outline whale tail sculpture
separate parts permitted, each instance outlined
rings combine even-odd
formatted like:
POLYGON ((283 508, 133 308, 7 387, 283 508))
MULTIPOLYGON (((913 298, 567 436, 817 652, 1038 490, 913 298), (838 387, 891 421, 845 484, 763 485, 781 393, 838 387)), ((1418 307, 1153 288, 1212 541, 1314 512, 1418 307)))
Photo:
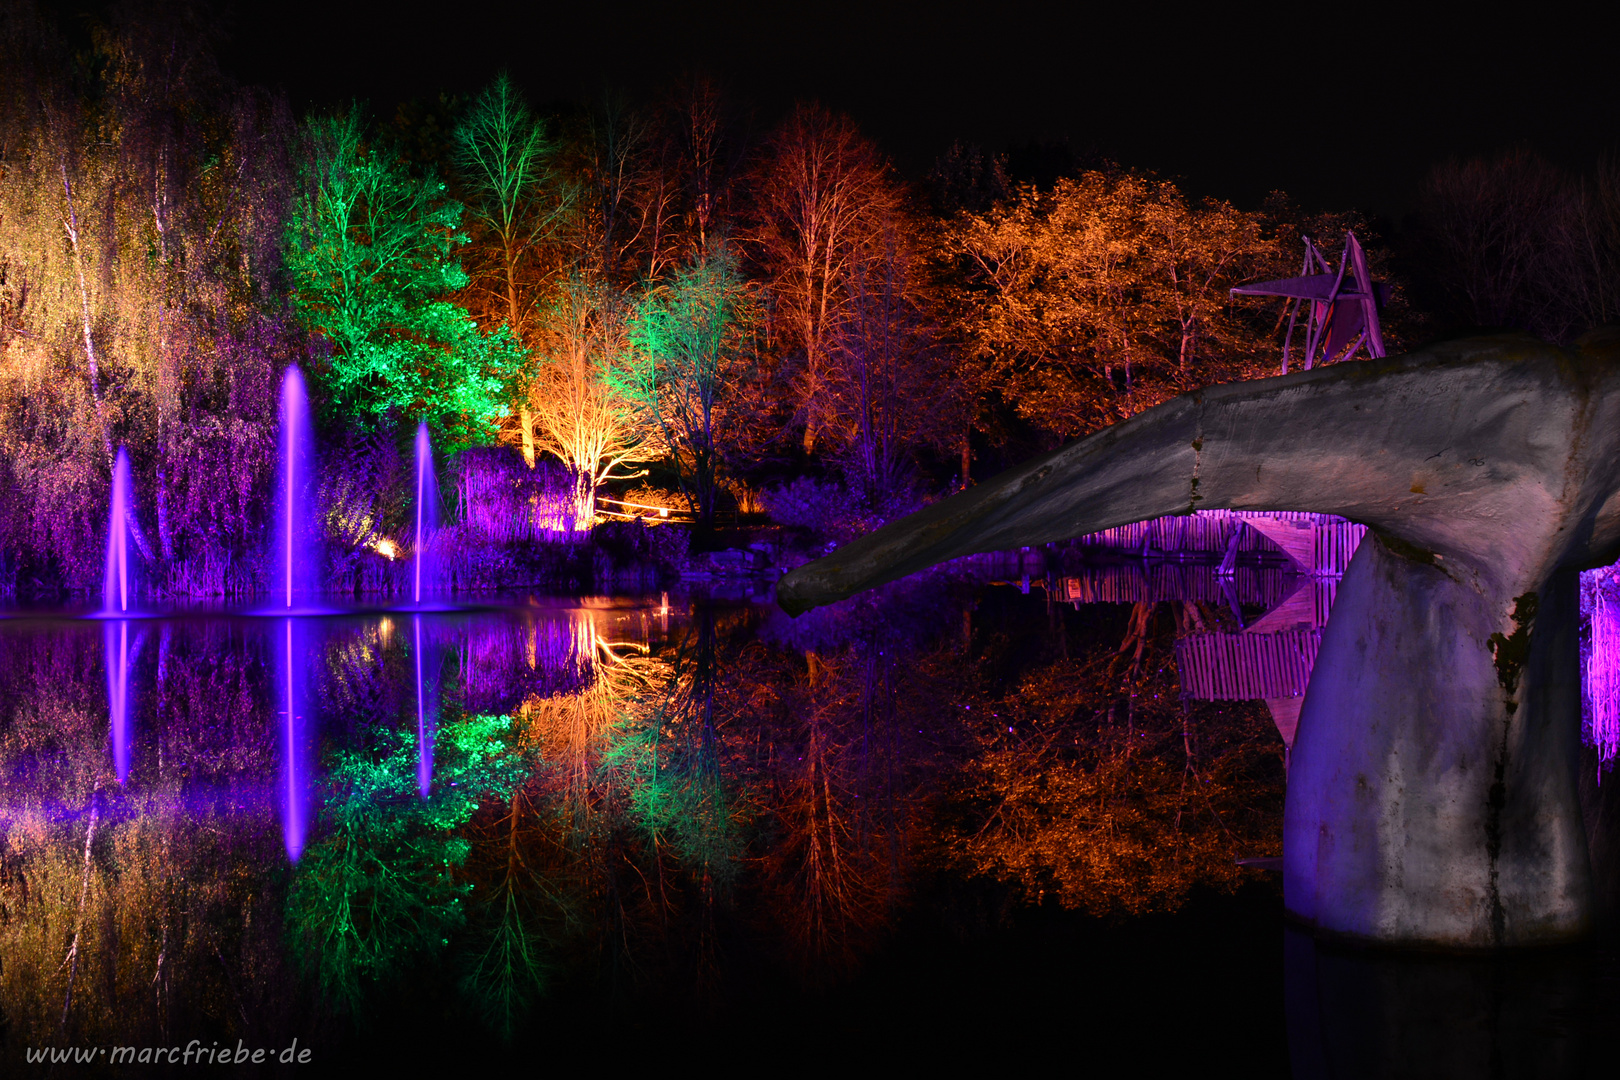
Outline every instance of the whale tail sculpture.
POLYGON ((1204 508, 1310 510, 1345 516, 1374 530, 1347 570, 1304 703, 1293 753, 1284 819, 1284 888, 1288 912, 1321 932, 1376 942, 1465 948, 1553 943, 1585 934, 1592 916, 1591 874, 1576 785, 1580 721, 1577 574, 1620 556, 1620 333, 1603 330, 1565 351, 1516 335, 1446 343, 1420 353, 1205 389, 1164 404, 887 526, 789 574, 778 585, 779 604, 794 614, 962 555, 1050 542, 1142 520, 1204 508))

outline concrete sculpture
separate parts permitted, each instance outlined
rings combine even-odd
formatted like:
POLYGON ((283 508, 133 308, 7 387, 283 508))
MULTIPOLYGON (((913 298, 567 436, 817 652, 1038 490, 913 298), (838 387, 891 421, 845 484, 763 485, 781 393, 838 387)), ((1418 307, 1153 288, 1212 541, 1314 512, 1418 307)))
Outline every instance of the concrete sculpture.
POLYGON ((1446 343, 1423 352, 1213 388, 1187 395, 1046 455, 865 537, 783 578, 778 602, 795 614, 964 554, 1043 543, 1195 508, 1312 510, 1342 515, 1374 529, 1348 568, 1303 706, 1284 814, 1284 887, 1288 912, 1321 932, 1392 944, 1465 947, 1532 946, 1577 938, 1592 922, 1592 885, 1576 784, 1579 746, 1577 571, 1620 557, 1620 332, 1603 331, 1567 351, 1514 335, 1446 343))

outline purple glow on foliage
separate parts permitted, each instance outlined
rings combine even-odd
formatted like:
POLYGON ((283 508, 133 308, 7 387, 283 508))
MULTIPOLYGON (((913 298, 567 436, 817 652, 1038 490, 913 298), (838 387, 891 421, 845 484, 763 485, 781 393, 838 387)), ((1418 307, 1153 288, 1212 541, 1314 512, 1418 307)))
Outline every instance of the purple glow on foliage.
POLYGON ((1599 756, 1599 779, 1620 752, 1620 581, 1616 577, 1616 566, 1583 572, 1581 576, 1581 608, 1586 617, 1588 632, 1583 639, 1583 742, 1597 749, 1599 756))
POLYGON ((505 619, 481 621, 469 627, 464 666, 465 708, 471 713, 501 713, 509 710, 529 696, 545 697, 576 692, 594 682, 593 629, 588 613, 556 613, 542 616, 532 623, 505 619))
POLYGON ((539 462, 531 469, 511 447, 472 448, 458 455, 456 481, 464 524, 477 537, 501 543, 544 542, 573 534, 577 515, 576 480, 572 471, 554 463, 539 462))

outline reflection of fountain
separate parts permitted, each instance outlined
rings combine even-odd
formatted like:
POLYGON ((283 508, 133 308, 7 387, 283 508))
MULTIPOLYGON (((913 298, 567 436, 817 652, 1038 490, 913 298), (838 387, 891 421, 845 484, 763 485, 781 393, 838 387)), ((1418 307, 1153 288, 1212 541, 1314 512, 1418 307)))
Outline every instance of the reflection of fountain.
POLYGON ((422 601, 424 577, 431 588, 432 574, 429 546, 430 537, 437 524, 437 484, 433 468, 431 439, 427 424, 419 424, 415 439, 416 477, 416 521, 413 578, 413 603, 420 605, 422 601))
MULTIPOLYGON (((420 796, 425 799, 430 795, 433 753, 433 738, 436 725, 437 678, 430 687, 424 684, 424 659, 421 616, 417 615, 413 617, 413 657, 414 663, 418 729, 418 784, 420 796)), ((427 665, 429 673, 437 675, 436 666, 427 665)))
POLYGON ((119 448, 113 472, 109 516, 107 550, 103 592, 103 613, 111 615, 128 613, 131 587, 128 556, 129 538, 129 515, 131 511, 132 497, 129 458, 124 448, 119 448))
POLYGON ((285 621, 283 648, 281 652, 284 715, 282 749, 283 759, 283 821, 285 845, 289 858, 296 863, 302 852, 308 828, 308 764, 306 758, 306 714, 301 708, 301 687, 296 676, 294 636, 296 620, 288 617, 285 621))
POLYGON ((106 624, 104 630, 107 687, 115 774, 120 785, 126 783, 130 772, 129 683, 130 652, 129 645, 129 620, 120 619, 106 624))

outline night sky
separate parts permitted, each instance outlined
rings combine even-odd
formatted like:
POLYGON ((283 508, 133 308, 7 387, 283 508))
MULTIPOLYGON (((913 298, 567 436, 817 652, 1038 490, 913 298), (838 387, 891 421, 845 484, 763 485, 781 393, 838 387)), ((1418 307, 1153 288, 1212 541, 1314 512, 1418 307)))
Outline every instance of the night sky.
POLYGON ((1083 156, 1096 154, 1182 180, 1190 190, 1252 206, 1269 190, 1283 188, 1309 207, 1361 209, 1397 218, 1409 208, 1422 175, 1437 160, 1527 144, 1561 164, 1585 169, 1620 140, 1620 79, 1616 78, 1614 8, 1597 18, 1536 4, 1508 17, 1454 5, 1448 14, 1411 4, 1382 11, 1360 4, 1331 3, 1267 8, 1245 4, 1156 4, 638 3, 582 4, 468 2, 443 5, 431 16, 404 15, 404 5, 322 0, 287 0, 272 4, 237 3, 225 65, 243 80, 282 86, 299 106, 362 98, 386 116, 400 99, 475 90, 504 66, 537 103, 595 97, 607 86, 653 94, 685 70, 712 74, 767 127, 795 97, 813 98, 849 114, 890 153, 903 172, 919 177, 955 137, 998 151, 1035 140, 1066 141, 1083 156))

